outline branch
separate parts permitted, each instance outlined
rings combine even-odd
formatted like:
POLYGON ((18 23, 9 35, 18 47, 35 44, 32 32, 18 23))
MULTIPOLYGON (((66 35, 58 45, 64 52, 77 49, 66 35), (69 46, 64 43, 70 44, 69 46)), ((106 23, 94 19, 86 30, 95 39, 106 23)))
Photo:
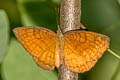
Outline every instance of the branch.
MULTIPOLYGON (((61 0, 61 4, 60 15, 60 27, 63 33, 64 33, 70 30, 80 29, 80 24, 81 10, 81 0, 61 0)), ((59 70, 59 75, 58 73, 59 78, 57 79, 62 80, 78 80, 78 73, 75 73, 67 69, 66 68, 63 60, 63 64, 59 67, 58 72, 59 70)))

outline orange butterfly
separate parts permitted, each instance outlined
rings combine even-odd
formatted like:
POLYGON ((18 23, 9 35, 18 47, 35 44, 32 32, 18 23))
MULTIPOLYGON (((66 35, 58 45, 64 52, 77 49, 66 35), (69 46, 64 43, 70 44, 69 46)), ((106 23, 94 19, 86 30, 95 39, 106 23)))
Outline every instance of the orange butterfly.
POLYGON ((95 64, 102 55, 107 48, 109 48, 109 41, 110 41, 109 37, 106 36, 98 33, 87 31, 74 30, 63 33, 58 28, 57 34, 50 30, 45 28, 39 27, 18 27, 20 28, 16 28, 13 30, 18 40, 23 45, 26 50, 26 51, 30 53, 34 60, 41 68, 49 70, 53 70, 56 65, 57 69, 63 62, 63 58, 65 63, 66 68, 74 72, 77 72, 82 73, 86 71, 89 71, 95 64))

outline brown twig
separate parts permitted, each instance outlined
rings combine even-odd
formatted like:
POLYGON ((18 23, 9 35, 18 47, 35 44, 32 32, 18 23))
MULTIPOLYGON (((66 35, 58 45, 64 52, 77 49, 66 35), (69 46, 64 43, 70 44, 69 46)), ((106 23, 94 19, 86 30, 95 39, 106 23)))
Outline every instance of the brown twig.
MULTIPOLYGON (((81 10, 81 0, 61 0, 61 4, 60 15, 60 27, 63 33, 64 33, 70 30, 80 29, 80 24, 81 10)), ((78 73, 75 73, 67 69, 66 68, 64 64, 64 60, 63 63, 59 68, 58 70, 59 72, 58 77, 59 75, 59 80, 78 80, 78 73)))

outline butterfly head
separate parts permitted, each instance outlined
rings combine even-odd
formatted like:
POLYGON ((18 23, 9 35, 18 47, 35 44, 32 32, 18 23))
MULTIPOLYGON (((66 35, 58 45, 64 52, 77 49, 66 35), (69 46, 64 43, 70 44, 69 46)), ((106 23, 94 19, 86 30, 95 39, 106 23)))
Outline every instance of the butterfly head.
POLYGON ((58 39, 62 39, 63 35, 63 34, 59 25, 58 24, 57 36, 58 39))

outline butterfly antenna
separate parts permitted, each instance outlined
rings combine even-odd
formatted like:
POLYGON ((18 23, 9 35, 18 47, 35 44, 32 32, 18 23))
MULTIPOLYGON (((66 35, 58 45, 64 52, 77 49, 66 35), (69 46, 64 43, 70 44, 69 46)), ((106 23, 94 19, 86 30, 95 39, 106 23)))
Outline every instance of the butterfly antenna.
POLYGON ((60 13, 60 9, 59 8, 55 8, 56 18, 56 19, 58 30, 60 30, 60 22, 59 24, 60 20, 59 22, 60 18, 60 15, 59 17, 60 13))

